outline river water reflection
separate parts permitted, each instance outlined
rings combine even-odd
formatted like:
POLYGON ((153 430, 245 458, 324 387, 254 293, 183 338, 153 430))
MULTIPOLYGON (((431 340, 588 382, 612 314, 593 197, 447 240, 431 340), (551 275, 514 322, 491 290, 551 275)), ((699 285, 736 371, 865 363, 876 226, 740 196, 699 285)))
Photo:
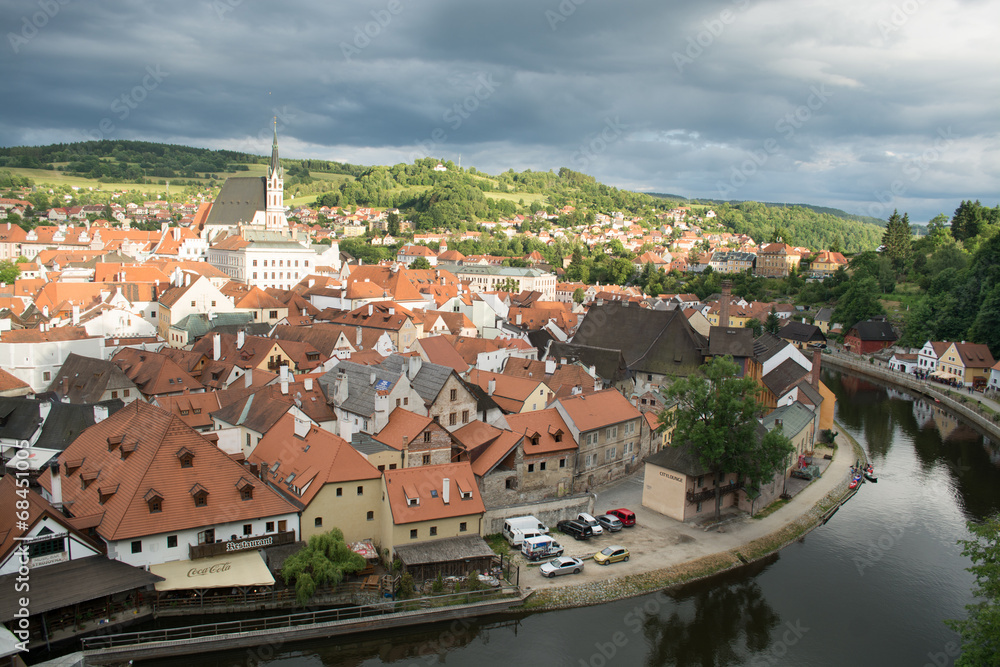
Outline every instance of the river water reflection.
POLYGON ((1000 455, 994 445, 974 430, 926 401, 872 382, 825 370, 823 380, 837 396, 837 420, 869 451, 880 480, 867 485, 828 522, 777 555, 743 569, 672 591, 592 607, 469 622, 465 625, 428 626, 418 631, 379 633, 353 641, 327 640, 236 652, 219 653, 148 664, 197 666, 257 663, 274 667, 297 665, 544 665, 548 666, 661 665, 951 665, 958 637, 944 626, 943 619, 963 616, 973 581, 956 541, 967 536, 965 522, 1000 510, 1000 455))

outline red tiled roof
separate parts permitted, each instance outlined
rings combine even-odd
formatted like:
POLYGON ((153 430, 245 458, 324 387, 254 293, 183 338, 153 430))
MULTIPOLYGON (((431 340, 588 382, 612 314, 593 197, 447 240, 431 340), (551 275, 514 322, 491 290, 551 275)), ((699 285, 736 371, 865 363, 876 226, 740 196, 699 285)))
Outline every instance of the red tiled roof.
POLYGON ((559 399, 559 402, 573 421, 578 430, 585 432, 626 421, 640 416, 639 412, 621 393, 614 389, 606 389, 602 391, 559 399))
POLYGON ((471 466, 468 462, 424 466, 384 471, 386 492, 394 523, 398 525, 430 520, 464 516, 483 513, 485 509, 471 466), (449 479, 449 503, 445 504, 443 498, 443 479, 449 479), (417 505, 410 505, 407 498, 419 500, 417 505), (460 491, 468 493, 472 496, 463 500, 460 491))
MULTIPOLYGON (((297 512, 296 507, 257 479, 251 500, 242 500, 237 484, 243 478, 254 481, 249 472, 220 449, 169 412, 141 401, 134 402, 84 431, 59 457, 59 462, 82 461, 82 465, 62 480, 63 499, 74 516, 102 515, 97 531, 105 540, 114 541, 297 512), (190 491, 199 486, 209 492, 207 506, 196 507, 190 491), (161 511, 152 513, 146 499, 152 490, 162 498, 161 511), (182 468, 178 452, 185 449, 193 455, 193 465, 182 468), (102 503, 97 488, 112 488, 118 489, 102 503), (128 446, 133 451, 123 460, 120 449, 128 446), (79 480, 93 478, 85 489, 79 480)), ((45 489, 51 490, 51 471, 47 469, 38 481, 45 489)))

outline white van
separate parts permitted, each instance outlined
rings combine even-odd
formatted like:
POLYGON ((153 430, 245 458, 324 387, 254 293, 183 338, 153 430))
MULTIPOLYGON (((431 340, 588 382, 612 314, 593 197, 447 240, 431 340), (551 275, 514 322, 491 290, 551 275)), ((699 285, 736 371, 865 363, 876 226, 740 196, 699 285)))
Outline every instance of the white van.
POLYGON ((536 518, 532 516, 523 516, 521 517, 516 517, 505 520, 502 531, 503 536, 514 546, 519 546, 525 536, 536 536, 549 533, 549 529, 536 518))
POLYGON ((588 513, 580 513, 576 520, 592 527, 594 537, 600 535, 604 532, 602 528, 597 519, 588 513))
POLYGON ((527 540, 539 537, 545 537, 545 534, 535 529, 528 529, 522 530, 516 528, 512 530, 508 540, 512 546, 518 549, 522 549, 527 540))

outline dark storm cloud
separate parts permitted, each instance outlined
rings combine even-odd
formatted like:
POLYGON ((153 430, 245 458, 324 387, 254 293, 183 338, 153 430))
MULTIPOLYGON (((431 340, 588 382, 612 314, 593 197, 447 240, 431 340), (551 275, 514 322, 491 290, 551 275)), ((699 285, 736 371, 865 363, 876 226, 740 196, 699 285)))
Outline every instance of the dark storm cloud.
POLYGON ((592 0, 515 0, 508 2, 377 0, 362 3, 264 2, 229 0, 82 3, 75 0, 8 0, 0 3, 0 23, 6 33, 0 75, 14 92, 0 121, 0 144, 48 143, 100 137, 169 141, 260 152, 268 151, 272 116, 277 116, 285 155, 388 164, 430 154, 487 170, 576 168, 623 187, 708 197, 815 202, 873 214, 896 204, 916 221, 953 208, 961 198, 995 199, 1000 175, 997 141, 999 59, 990 30, 1000 16, 994 4, 957 2, 847 3, 729 0, 696 3, 592 0))

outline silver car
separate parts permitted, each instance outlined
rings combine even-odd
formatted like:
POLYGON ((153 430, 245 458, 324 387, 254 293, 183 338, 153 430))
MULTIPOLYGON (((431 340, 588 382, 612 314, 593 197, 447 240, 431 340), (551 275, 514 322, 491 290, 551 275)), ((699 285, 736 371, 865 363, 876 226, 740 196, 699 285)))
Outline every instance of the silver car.
POLYGON ((539 571, 543 576, 551 578, 558 575, 580 573, 584 567, 582 559, 571 557, 558 557, 540 566, 539 571))
POLYGON ((621 520, 614 516, 605 514, 597 517, 596 520, 602 527, 610 532, 617 532, 623 529, 623 525, 621 520))

